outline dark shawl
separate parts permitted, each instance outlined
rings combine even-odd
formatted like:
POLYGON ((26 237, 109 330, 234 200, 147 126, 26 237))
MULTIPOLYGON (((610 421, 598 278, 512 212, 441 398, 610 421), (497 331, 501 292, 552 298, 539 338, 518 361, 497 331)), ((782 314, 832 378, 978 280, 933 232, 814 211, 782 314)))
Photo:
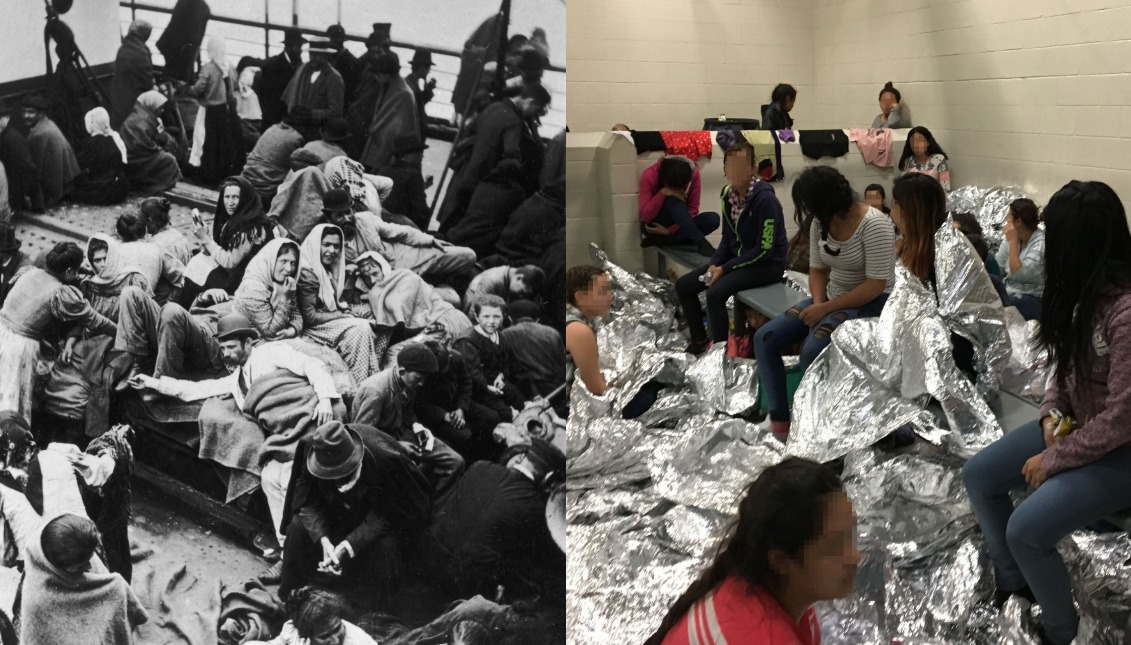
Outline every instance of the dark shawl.
POLYGON ((261 226, 267 226, 268 230, 272 228, 267 219, 257 192, 249 181, 241 176, 228 177, 222 185, 214 213, 213 230, 213 239, 221 248, 230 249, 238 245, 240 238, 252 230, 261 226), (235 212, 230 217, 223 203, 223 190, 230 181, 236 182, 240 189, 240 200, 235 212))
POLYGON ((178 0, 174 8, 167 26, 155 45, 165 58, 164 70, 168 77, 188 82, 192 80, 194 63, 202 41, 211 13, 209 6, 204 0, 178 0))
POLYGON ((117 130, 129 115, 138 96, 142 93, 153 88, 154 82, 151 54, 146 43, 141 41, 136 35, 131 34, 124 38, 117 54, 111 87, 111 107, 110 111, 111 127, 117 130))

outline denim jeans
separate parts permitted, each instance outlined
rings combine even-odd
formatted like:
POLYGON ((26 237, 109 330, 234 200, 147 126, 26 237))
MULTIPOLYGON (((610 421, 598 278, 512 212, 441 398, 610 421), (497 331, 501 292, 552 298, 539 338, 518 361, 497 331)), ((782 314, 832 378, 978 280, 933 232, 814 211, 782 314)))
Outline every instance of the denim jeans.
POLYGON ((786 377, 782 355, 785 350, 796 343, 802 343, 799 366, 804 372, 831 341, 831 334, 844 320, 879 316, 889 295, 884 293, 860 308, 838 310, 829 314, 811 329, 799 317, 800 312, 813 303, 812 298, 807 298, 762 326, 756 333, 754 338, 755 356, 762 386, 765 390, 771 421, 786 421, 790 419, 786 377))
POLYGON ((1009 304, 1016 307, 1026 321, 1039 319, 1041 311, 1042 301, 1041 297, 1029 295, 1009 295, 1009 304))
MULTIPOLYGON (((780 282, 784 273, 783 263, 763 263, 727 272, 709 289, 706 299, 708 321, 710 328, 710 341, 725 342, 728 336, 729 328, 727 313, 727 299, 741 291, 780 282)), ((704 325, 704 314, 697 295, 707 288, 699 279, 709 267, 705 265, 692 270, 677 280, 675 286, 678 298, 689 327, 692 342, 703 342, 708 340, 704 325)))
POLYGON ((622 418, 630 420, 639 417, 649 410, 658 398, 660 392, 664 386, 656 381, 650 381, 641 387, 638 393, 633 398, 624 408, 622 412, 622 418))
POLYGON ((696 243, 707 235, 717 230, 721 222, 719 214, 715 212, 701 212, 692 218, 685 202, 675 197, 667 197, 653 222, 665 226, 678 225, 679 231, 665 238, 664 243, 673 244, 696 243))
POLYGON ((1056 547, 1057 543, 1072 532, 1131 506, 1131 445, 1125 445, 1084 466, 1054 474, 1015 509, 1009 494, 1011 490, 1024 488, 1026 484, 1021 472, 1026 460, 1046 450, 1039 421, 1032 421, 1007 434, 971 458, 963 467, 963 478, 995 569, 998 589, 1019 590, 1027 584, 1042 609, 1046 635, 1055 643, 1069 643, 1077 634, 1078 618, 1074 606, 1068 571, 1056 547))

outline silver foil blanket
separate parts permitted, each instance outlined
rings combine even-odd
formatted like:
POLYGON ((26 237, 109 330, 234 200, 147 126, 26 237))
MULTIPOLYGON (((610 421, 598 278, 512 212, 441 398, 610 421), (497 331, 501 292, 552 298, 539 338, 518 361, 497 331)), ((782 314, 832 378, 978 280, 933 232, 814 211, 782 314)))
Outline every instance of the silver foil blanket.
POLYGON ((992 253, 997 249, 1003 238, 1003 231, 1009 204, 1016 199, 1029 196, 1017 188, 1010 186, 983 188, 975 186, 964 186, 948 193, 947 210, 952 213, 963 212, 973 213, 982 227, 984 237, 992 253))
MULTIPOLYGON (((598 252, 593 256, 613 277, 616 307, 597 332, 603 368, 614 388, 597 398, 575 383, 567 432, 568 642, 575 644, 641 643, 653 632, 671 604, 711 561, 749 482, 788 452, 826 461, 843 455, 843 480, 858 515, 858 545, 863 557, 852 596, 818 606, 824 643, 842 645, 937 645, 996 644, 1037 645, 1033 630, 1040 613, 1014 598, 1000 612, 991 605, 993 574, 960 477, 964 458, 1001 434, 975 384, 958 370, 951 356, 951 333, 970 334, 981 370, 1001 370, 1026 327, 981 300, 984 285, 955 260, 942 263, 940 297, 901 271, 890 302, 891 317, 845 323, 803 380, 794 405, 798 411, 788 447, 780 445, 765 428, 740 416, 756 404, 754 362, 729 360, 720 346, 697 360, 678 351, 687 339, 676 331, 670 283, 625 272, 598 252), (619 415, 628 394, 654 378, 666 384, 656 404, 639 419, 625 420, 619 415), (870 446, 885 433, 908 422, 926 439, 904 454, 886 453, 870 446)), ((1131 611, 1131 541, 1124 535, 1080 532, 1063 541, 1061 550, 1072 574, 1081 613, 1080 643, 1123 643, 1131 611)), ((1030 352, 1019 364, 1032 365, 1044 359, 1030 352)), ((949 253, 966 253, 952 238, 949 253)))

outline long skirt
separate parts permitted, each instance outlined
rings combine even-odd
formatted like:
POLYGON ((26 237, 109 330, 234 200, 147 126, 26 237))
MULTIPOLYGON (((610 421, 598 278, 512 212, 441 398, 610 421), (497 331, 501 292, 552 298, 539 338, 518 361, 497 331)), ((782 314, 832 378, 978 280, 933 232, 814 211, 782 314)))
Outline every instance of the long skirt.
POLYGON ((351 374, 358 384, 379 370, 379 361, 374 345, 374 334, 368 322, 358 318, 342 318, 306 328, 303 333, 304 336, 320 344, 333 348, 343 359, 348 366, 351 374))
POLYGON ((159 195, 175 185, 183 177, 174 155, 166 151, 159 151, 148 157, 140 159, 132 159, 126 166, 126 173, 132 193, 147 196, 159 195))
POLYGON ((194 130, 192 152, 190 156, 190 165, 199 166, 201 178, 209 182, 216 183, 228 176, 237 175, 241 172, 243 164, 242 132, 239 120, 226 104, 211 106, 204 106, 198 113, 194 130))
POLYGON ((19 334, 10 329, 4 321, 0 318, 0 410, 10 410, 21 414, 31 425, 32 399, 35 380, 39 375, 46 374, 46 367, 39 367, 40 350, 38 341, 19 334))

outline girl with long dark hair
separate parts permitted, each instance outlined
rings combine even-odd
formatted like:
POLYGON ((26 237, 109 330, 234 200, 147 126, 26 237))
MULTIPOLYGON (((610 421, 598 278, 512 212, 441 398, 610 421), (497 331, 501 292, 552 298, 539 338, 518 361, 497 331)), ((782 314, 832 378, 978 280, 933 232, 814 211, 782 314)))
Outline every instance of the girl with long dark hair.
POLYGON ((814 166, 804 171, 793 184, 792 195, 799 228, 809 227, 809 286, 812 297, 801 301, 760 328, 754 339, 760 377, 768 401, 772 432, 781 439, 789 434, 790 420, 783 352, 796 343, 801 343, 800 367, 804 371, 830 342, 833 331, 845 320, 879 316, 894 280, 894 230, 888 216, 857 199, 847 179, 831 166, 814 166))
POLYGON ((1042 608, 1041 643, 1065 645, 1076 637, 1078 622, 1067 569, 1055 546, 1066 535, 1131 505, 1131 262, 1131 238, 1122 202, 1110 187, 1100 182, 1071 181, 1054 195, 1044 210, 1046 233, 1044 300, 1035 344, 1048 351, 1054 371, 1037 419, 1016 429, 972 457, 963 468, 964 481, 995 567, 998 605, 1015 593, 1035 600, 1042 608), (1029 486, 1036 490, 1015 508, 1009 492, 1029 486))
POLYGON ((1004 239, 996 254, 996 261, 1005 271, 1004 283, 1009 297, 1009 303, 1016 307, 1026 320, 1036 320, 1040 315, 1045 275, 1045 232, 1039 227, 1040 215, 1038 207, 1031 199, 1021 198, 1010 203, 1003 234, 1004 239))
POLYGON ((945 191, 949 192, 951 188, 949 163, 947 155, 927 128, 920 126, 916 126, 909 131, 901 157, 897 165, 899 169, 905 173, 917 172, 928 175, 936 179, 942 186, 945 191))
POLYGON ((796 100, 797 90, 791 85, 782 83, 777 85, 772 92, 770 104, 764 108, 762 116, 763 120, 761 130, 776 130, 793 129, 793 120, 789 114, 793 108, 796 100))
POLYGON ((835 472, 820 464, 793 456, 767 469, 753 481, 739 505, 737 520, 724 539, 713 562, 672 606, 658 629, 644 645, 688 645, 725 642, 734 645, 761 645, 769 643, 796 643, 814 645, 820 642, 820 630, 812 603, 844 597, 852 591, 860 555, 856 548, 855 517, 852 504, 835 472))

